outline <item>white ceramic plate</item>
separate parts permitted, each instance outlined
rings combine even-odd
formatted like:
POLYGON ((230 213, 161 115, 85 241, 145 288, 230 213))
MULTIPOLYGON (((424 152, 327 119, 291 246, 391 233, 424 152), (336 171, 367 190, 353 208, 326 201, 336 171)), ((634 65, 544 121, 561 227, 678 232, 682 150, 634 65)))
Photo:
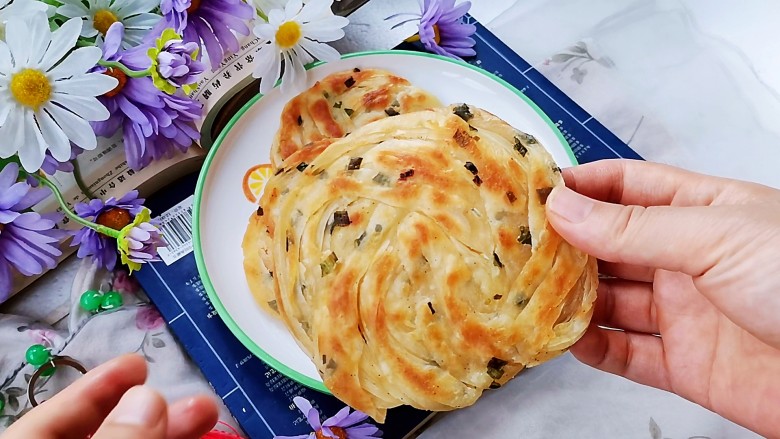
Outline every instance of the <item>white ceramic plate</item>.
MULTIPOLYGON (((254 98, 234 117, 212 147, 202 170, 196 191, 194 230, 195 253, 199 271, 210 298, 222 319, 243 344, 254 354, 285 375, 307 386, 327 392, 313 364, 298 346, 281 322, 267 315, 255 302, 245 279, 241 244, 249 216, 257 207, 244 195, 243 186, 244 175, 252 166, 269 163, 270 145, 279 125, 280 113, 291 96, 284 96, 276 89, 267 95, 254 98)), ((308 71, 309 86, 332 73, 357 67, 385 69, 408 79, 414 84, 434 94, 445 104, 465 102, 488 110, 517 128, 533 135, 545 146, 559 165, 577 164, 571 150, 555 126, 541 110, 519 91, 501 79, 471 65, 446 58, 414 52, 391 51, 351 54, 339 61, 315 66, 308 71)))

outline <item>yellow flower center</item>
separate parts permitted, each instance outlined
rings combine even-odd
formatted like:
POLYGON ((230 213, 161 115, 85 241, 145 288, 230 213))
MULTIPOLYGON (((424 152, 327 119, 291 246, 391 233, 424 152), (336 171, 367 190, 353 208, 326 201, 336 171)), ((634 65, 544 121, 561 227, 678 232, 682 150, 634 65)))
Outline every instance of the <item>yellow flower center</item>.
POLYGON ((2 232, 5 226, 3 223, 0 223, 0 234, 2 234, 2 232))
POLYGON ((27 68, 22 70, 11 77, 10 88, 13 97, 21 104, 37 111, 41 106, 49 100, 51 93, 51 85, 49 80, 41 70, 27 68))
POLYGON ((289 21, 280 25, 275 35, 277 44, 284 49, 289 49, 295 46, 302 37, 302 30, 299 24, 294 21, 289 21))
POLYGON ((436 44, 440 44, 441 40, 441 37, 439 27, 438 25, 433 25, 434 35, 434 42, 435 40, 436 44))
POLYGON ((94 15, 93 20, 93 27, 104 36, 106 35, 110 27, 115 23, 119 21, 116 15, 111 11, 107 9, 102 9, 97 11, 94 15))

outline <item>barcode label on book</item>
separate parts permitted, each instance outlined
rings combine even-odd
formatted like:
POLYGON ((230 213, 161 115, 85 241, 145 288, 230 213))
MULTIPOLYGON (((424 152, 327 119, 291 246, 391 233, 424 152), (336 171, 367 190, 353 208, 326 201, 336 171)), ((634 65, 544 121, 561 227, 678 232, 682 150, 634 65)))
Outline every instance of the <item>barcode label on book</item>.
POLYGON ((193 251, 193 244, 192 240, 193 232, 193 208, 194 196, 190 196, 167 211, 160 215, 157 219, 159 222, 158 226, 162 233, 164 238, 168 245, 167 247, 159 249, 159 255, 166 265, 170 265, 193 251))

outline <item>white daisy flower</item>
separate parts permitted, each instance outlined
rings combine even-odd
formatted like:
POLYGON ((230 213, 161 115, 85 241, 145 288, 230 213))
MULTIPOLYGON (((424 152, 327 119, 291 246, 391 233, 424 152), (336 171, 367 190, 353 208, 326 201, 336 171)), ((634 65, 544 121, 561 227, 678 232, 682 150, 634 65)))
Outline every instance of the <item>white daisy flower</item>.
POLYGON ((150 29, 154 27, 162 17, 151 12, 160 6, 160 0, 85 0, 59 0, 63 4, 57 9, 57 13, 69 18, 81 18, 83 22, 81 36, 87 38, 98 37, 99 45, 102 45, 102 39, 112 24, 120 22, 124 25, 125 31, 122 46, 128 48, 139 45, 150 29))
POLYGON ((12 18, 15 20, 23 19, 21 20, 27 19, 37 12, 48 12, 48 5, 42 2, 32 1, 16 1, 11 3, 12 0, 0 0, 0 40, 5 40, 5 24, 12 18))
POLYGON ((70 160, 71 143, 88 150, 96 148, 96 137, 88 121, 101 121, 109 118, 109 111, 95 98, 117 87, 118 80, 104 74, 87 72, 96 65, 102 54, 101 48, 84 47, 74 50, 81 26, 81 20, 72 18, 52 33, 45 13, 38 13, 28 20, 15 20, 7 22, 6 41, 0 41, 0 140, 0 158, 7 158, 18 153, 22 166, 29 172, 35 172, 40 168, 47 150, 60 162, 70 160))
POLYGON ((252 75, 257 78, 261 78, 260 91, 265 94, 271 91, 280 77, 283 61, 285 66, 281 85, 282 93, 286 93, 290 90, 302 90, 306 83, 306 72, 304 66, 316 59, 324 61, 332 61, 340 58, 339 52, 324 43, 338 40, 344 36, 343 28, 349 23, 348 19, 333 14, 331 8, 332 0, 308 0, 304 6, 302 0, 289 0, 283 9, 273 9, 268 12, 268 22, 256 24, 254 34, 267 41, 259 50, 257 68, 252 75))

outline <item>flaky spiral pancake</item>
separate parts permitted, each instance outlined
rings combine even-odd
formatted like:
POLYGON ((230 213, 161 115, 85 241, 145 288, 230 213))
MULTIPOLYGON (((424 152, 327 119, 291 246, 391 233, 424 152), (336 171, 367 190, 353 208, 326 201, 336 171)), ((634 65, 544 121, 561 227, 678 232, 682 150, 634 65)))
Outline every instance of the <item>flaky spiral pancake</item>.
POLYGON ((559 170, 543 147, 531 136, 518 131, 486 111, 464 105, 418 112, 376 121, 319 150, 307 148, 290 156, 266 187, 256 219, 268 229, 260 235, 269 253, 261 255, 270 272, 277 308, 288 329, 317 366, 327 387, 341 400, 383 422, 387 408, 405 404, 427 410, 449 410, 473 404, 485 389, 501 386, 523 369, 559 355, 580 337, 589 323, 597 284, 595 260, 564 242, 546 220, 544 205, 552 187, 563 183, 559 170))
POLYGON ((409 81, 383 70, 373 69, 356 69, 331 74, 288 102, 282 113, 280 126, 271 149, 271 164, 275 167, 279 167, 282 161, 311 142, 329 138, 340 138, 360 127, 374 121, 392 116, 441 106, 438 99, 423 90, 411 85, 409 81))

